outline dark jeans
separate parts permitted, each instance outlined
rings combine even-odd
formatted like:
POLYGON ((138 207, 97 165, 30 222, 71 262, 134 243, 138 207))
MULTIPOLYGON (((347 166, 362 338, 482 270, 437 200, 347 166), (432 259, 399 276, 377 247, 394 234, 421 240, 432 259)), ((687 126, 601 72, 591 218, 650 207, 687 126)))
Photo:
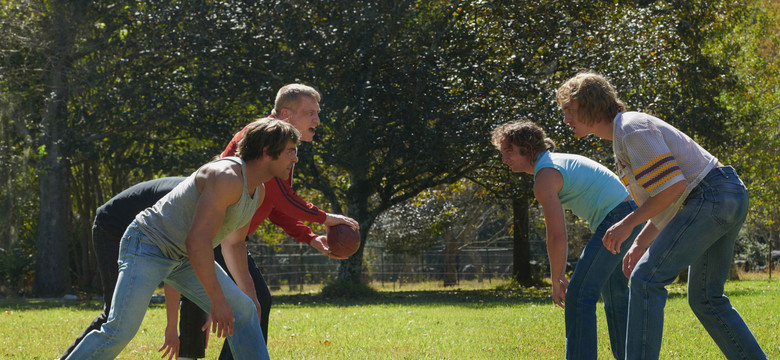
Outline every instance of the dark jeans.
MULTIPOLYGON (((200 330, 204 321, 199 322, 189 320, 194 318, 199 319, 205 319, 206 314, 196 306, 190 307, 181 306, 180 334, 180 352, 179 356, 196 358, 204 356, 194 356, 190 354, 203 354, 203 342, 193 341, 190 339, 196 339, 204 334, 200 330)), ((252 258, 250 253, 247 253, 248 269, 253 280, 257 296, 261 306, 260 319, 261 329, 267 344, 268 334, 268 326, 271 306, 272 302, 271 298, 271 294, 266 282, 261 272, 252 258)), ((221 246, 214 248, 214 256, 217 263, 230 275, 221 252, 221 246)), ((219 360, 232 360, 233 356, 226 342, 221 351, 219 360)), ((182 298, 183 303, 186 299, 182 298)))
POLYGON ((114 234, 104 229, 98 224, 94 223, 92 229, 92 242, 95 252, 97 265, 101 278, 104 296, 104 309, 102 313, 96 317, 93 321, 76 339, 65 352, 60 359, 66 359, 70 354, 89 332, 93 330, 98 330, 107 320, 111 306, 114 289, 117 283, 118 271, 118 267, 117 263, 119 255, 119 248, 122 234, 114 234))

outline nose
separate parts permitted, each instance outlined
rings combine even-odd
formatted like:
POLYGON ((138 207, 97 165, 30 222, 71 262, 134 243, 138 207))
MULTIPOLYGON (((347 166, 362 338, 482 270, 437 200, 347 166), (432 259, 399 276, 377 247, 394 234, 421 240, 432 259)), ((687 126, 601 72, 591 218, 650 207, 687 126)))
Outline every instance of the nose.
POLYGON ((297 151, 293 154, 291 161, 292 163, 296 163, 298 162, 297 151))

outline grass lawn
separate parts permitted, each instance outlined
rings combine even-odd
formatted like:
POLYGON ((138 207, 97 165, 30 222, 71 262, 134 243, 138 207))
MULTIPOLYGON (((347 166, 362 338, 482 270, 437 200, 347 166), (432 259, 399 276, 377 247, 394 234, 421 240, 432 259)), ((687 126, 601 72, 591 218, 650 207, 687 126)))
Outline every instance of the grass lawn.
MULTIPOLYGON (((546 288, 511 291, 474 290, 468 285, 457 290, 409 289, 382 291, 379 298, 367 300, 325 300, 314 294, 295 294, 275 295, 271 317, 269 348, 272 358, 287 359, 562 359, 564 352, 564 311, 553 307, 546 288)), ((102 305, 95 301, 80 302, 0 300, 0 359, 55 359, 99 312, 102 305)), ((747 280, 726 283, 727 294, 745 319, 770 359, 780 359, 780 280, 747 280)), ((666 309, 664 339, 661 358, 676 359, 723 359, 722 355, 688 307, 683 284, 669 286, 670 294, 666 309)), ((165 316, 163 306, 152 304, 137 335, 118 359, 152 359, 161 356, 156 351, 162 344, 165 316)), ((599 358, 611 358, 603 312, 600 307, 598 313, 599 358)), ((217 359, 222 340, 211 338, 206 359, 217 359)))

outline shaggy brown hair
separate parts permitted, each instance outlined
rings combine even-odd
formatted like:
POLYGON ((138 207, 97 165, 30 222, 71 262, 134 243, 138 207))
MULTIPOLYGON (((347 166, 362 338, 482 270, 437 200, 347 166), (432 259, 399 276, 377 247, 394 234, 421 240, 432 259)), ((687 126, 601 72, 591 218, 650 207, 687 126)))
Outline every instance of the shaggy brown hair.
POLYGON ((274 159, 278 157, 288 144, 292 140, 296 145, 300 138, 300 132, 288 122, 281 120, 270 118, 263 118, 253 122, 245 127, 243 135, 238 144, 238 149, 235 155, 242 158, 244 161, 248 161, 260 158, 264 155, 264 151, 274 159))
POLYGON ((577 101, 578 109, 579 121, 589 126, 606 119, 611 120, 620 112, 625 112, 625 105, 617 96, 614 88, 606 78, 594 73, 580 73, 568 80, 557 90, 556 99, 558 105, 562 108, 568 105, 573 101, 577 101))

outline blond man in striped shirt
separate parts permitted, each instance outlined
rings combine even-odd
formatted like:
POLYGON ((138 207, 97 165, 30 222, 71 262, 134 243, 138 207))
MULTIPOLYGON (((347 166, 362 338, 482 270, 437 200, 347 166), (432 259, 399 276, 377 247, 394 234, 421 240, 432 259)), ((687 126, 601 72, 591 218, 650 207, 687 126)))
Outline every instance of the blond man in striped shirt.
POLYGON ((612 141, 618 175, 640 207, 607 230, 603 240, 604 246, 615 254, 636 225, 649 221, 624 257, 623 271, 630 280, 629 310, 627 330, 626 359, 656 359, 660 356, 663 328, 663 313, 667 295, 666 287, 687 267, 689 271, 688 286, 688 300, 693 312, 728 359, 767 359, 766 355, 744 321, 723 292, 732 259, 734 243, 748 211, 748 191, 732 167, 723 165, 711 154, 685 134, 662 120, 641 112, 627 112, 611 84, 602 76, 591 73, 581 73, 565 82, 557 91, 557 101, 564 113, 564 121, 578 138, 592 134, 612 141))

